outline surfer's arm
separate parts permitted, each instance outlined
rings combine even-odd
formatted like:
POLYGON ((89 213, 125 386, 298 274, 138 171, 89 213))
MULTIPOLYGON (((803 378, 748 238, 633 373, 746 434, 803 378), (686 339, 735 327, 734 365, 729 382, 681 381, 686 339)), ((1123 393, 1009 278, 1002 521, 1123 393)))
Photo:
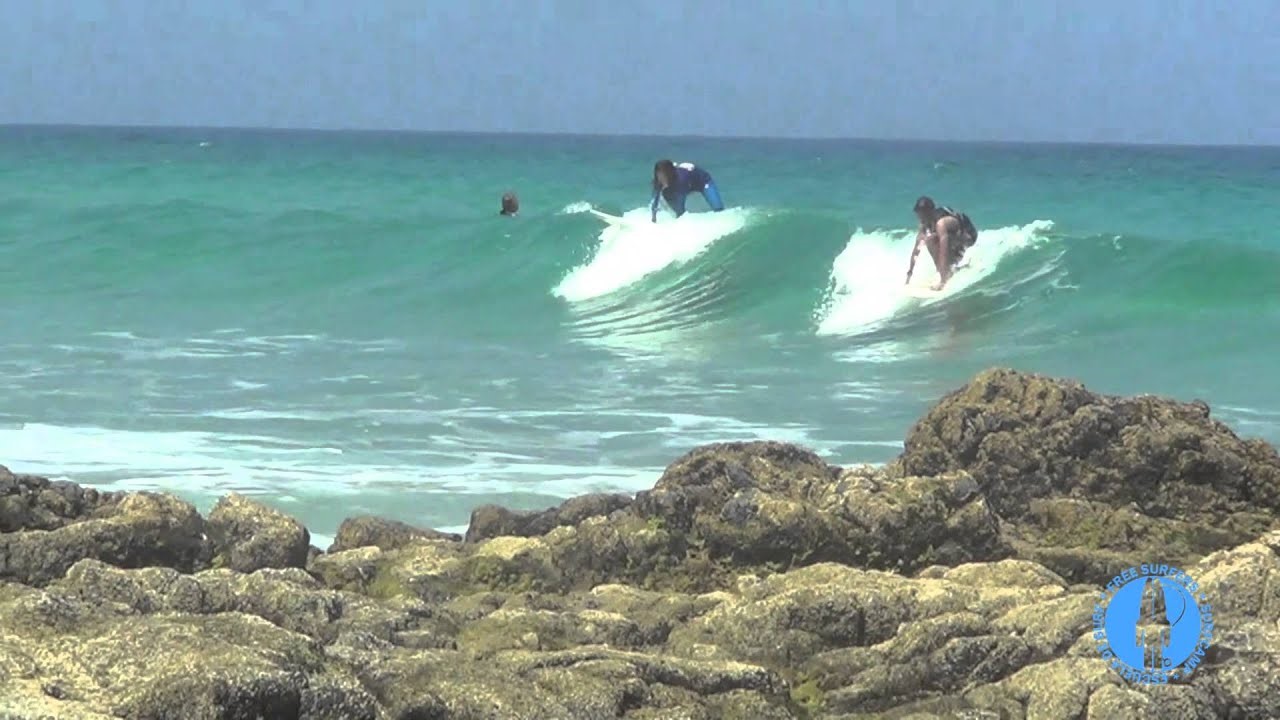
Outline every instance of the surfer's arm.
POLYGON ((906 276, 906 283, 910 282, 921 246, 924 235, 923 228, 917 234, 910 257, 908 270, 906 276))
POLYGON ((651 205, 651 221, 656 223, 656 217, 661 195, 661 190, 654 190, 651 205))

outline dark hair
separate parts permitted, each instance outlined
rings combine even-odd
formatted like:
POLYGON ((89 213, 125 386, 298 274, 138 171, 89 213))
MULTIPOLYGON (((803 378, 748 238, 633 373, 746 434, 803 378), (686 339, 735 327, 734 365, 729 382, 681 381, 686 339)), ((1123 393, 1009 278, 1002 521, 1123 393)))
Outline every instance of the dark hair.
POLYGON ((936 209, 934 201, 929 196, 921 196, 917 200, 913 209, 915 212, 926 211, 932 211, 936 209))
POLYGON ((518 212, 519 204, 515 193, 511 192, 507 192, 502 197, 501 206, 502 204, 502 214, 513 214, 518 212))
POLYGON ((669 159, 662 159, 655 163, 652 182, 655 190, 660 189, 659 177, 665 177, 669 184, 675 182, 675 166, 673 161, 669 159))

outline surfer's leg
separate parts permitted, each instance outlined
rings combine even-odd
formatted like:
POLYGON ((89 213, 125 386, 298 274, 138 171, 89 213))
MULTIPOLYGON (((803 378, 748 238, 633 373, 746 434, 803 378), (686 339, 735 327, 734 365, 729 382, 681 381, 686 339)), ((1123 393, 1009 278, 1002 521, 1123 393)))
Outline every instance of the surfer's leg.
POLYGON ((724 211, 724 205, 714 181, 709 180, 701 191, 708 204, 715 212, 724 211))
POLYGON ((935 267, 940 276, 943 274, 944 268, 942 260, 939 256, 939 243, 936 235, 931 235, 926 238, 925 243, 927 249, 935 265, 935 267))
POLYGON ((678 217, 682 216, 686 211, 686 194, 679 192, 675 192, 668 199, 668 203, 674 214, 678 217))

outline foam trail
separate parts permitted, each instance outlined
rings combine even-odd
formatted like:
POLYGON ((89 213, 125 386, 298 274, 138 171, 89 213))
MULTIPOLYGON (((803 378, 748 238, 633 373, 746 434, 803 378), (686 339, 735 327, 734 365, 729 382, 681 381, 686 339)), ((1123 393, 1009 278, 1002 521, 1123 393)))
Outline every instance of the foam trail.
POLYGON ((593 209, 591 203, 584 201, 579 201, 570 204, 561 209, 559 214, 566 215, 586 213, 593 209))
POLYGON ((335 448, 305 447, 272 451, 266 448, 259 449, 258 457, 246 460, 239 448, 213 434, 193 431, 179 432, 124 431, 93 427, 65 427, 33 423, 15 427, 0 428, 0 455, 21 471, 53 477, 138 473, 145 476, 182 478, 188 474, 206 478, 239 476, 242 480, 251 476, 254 462, 273 455, 281 466, 293 466, 335 453, 335 448))
MULTIPOLYGON (((980 230, 978 242, 968 250, 960 267, 939 296, 926 299, 914 298, 904 292, 904 280, 914 234, 910 231, 854 232, 842 253, 834 260, 828 294, 815 314, 818 335, 847 335, 870 331, 879 327, 903 310, 942 302, 964 292, 987 278, 1003 259, 1033 243, 1052 227, 1052 222, 1038 220, 1027 225, 980 230)), ((912 280, 912 286, 928 286, 938 282, 938 274, 926 250, 921 250, 912 280)))
POLYGON ((270 496, 287 503, 303 497, 309 503, 325 497, 354 502, 367 495, 410 492, 425 496, 437 495, 500 494, 531 491, 563 499, 594 491, 633 492, 649 487, 664 468, 543 462, 537 458, 482 451, 441 455, 422 461, 422 453, 405 452, 391 463, 344 461, 344 455, 324 453, 322 448, 272 449, 252 438, 239 439, 196 432, 132 432, 98 428, 28 425, 21 428, 0 428, 0 452, 14 472, 40 475, 55 480, 69 480, 104 491, 158 490, 181 493, 194 502, 210 505, 227 492, 270 496))
POLYGON ((583 301, 615 292, 669 266, 682 264, 700 255, 716 241, 745 227, 750 219, 750 212, 743 208, 734 208, 717 213, 705 212, 689 213, 678 219, 660 218, 658 223, 651 223, 648 208, 639 208, 628 212, 623 217, 626 222, 609 225, 599 235, 600 242, 593 255, 587 262, 570 271, 553 290, 553 295, 572 302, 583 301))

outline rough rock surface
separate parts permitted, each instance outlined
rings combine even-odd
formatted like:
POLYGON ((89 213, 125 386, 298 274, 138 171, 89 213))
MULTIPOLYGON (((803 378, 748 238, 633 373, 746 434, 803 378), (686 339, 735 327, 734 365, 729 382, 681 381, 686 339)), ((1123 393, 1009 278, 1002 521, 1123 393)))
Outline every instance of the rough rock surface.
MULTIPOLYGON (((190 572, 207 564, 210 549, 204 534, 204 521, 191 504, 167 494, 135 493, 96 507, 78 521, 66 517, 55 529, 31 529, 0 534, 0 580, 14 580, 38 587, 60 577, 78 560, 91 557, 125 568, 163 565, 190 572)), ((61 509, 68 493, 41 493, 30 508, 33 517, 54 515, 61 509)))
POLYGON ((594 719, 723 718, 1280 718, 1280 456, 1263 442, 1241 440, 1198 403, 1099 396, 1072 382, 993 369, 943 399, 911 430, 900 458, 885 468, 837 468, 797 446, 765 442, 706 445, 676 460, 650 490, 634 496, 593 494, 538 513, 516 513, 492 506, 478 508, 465 538, 367 516, 346 521, 326 554, 309 547, 308 530, 276 510, 235 495, 223 499, 205 521, 189 503, 163 493, 106 493, 0 471, 0 718, 594 719), (1157 561, 1187 569, 1214 608, 1215 639, 1193 675, 1158 688, 1130 685, 1098 655, 1091 625, 1100 587, 1120 568, 1157 561))
POLYGON ((631 502, 631 496, 615 493, 593 493, 567 500, 560 505, 543 511, 517 512, 495 505, 483 505, 473 510, 466 536, 467 541, 475 541, 502 536, 528 536, 543 535, 557 527, 577 524, 589 517, 608 515, 614 511, 627 507, 631 502))
POLYGON ((371 516, 358 516, 345 519, 340 525, 334 540, 327 552, 331 553, 358 548, 372 546, 385 550, 393 550, 420 540, 428 539, 461 541, 462 536, 452 533, 444 533, 429 529, 416 528, 402 522, 371 516))
POLYGON ((207 531, 215 553, 212 564, 245 573, 265 568, 304 567, 307 563, 310 540, 309 532, 301 523, 279 511, 233 492, 219 500, 210 513, 207 524, 207 531))
POLYGON ((1259 440, 1243 440, 1211 416, 1208 406, 1201 402, 1181 403, 1149 396, 1111 397, 1090 393, 1081 383, 1003 370, 990 370, 944 398, 916 424, 906 439, 905 451, 890 469, 890 476, 933 475, 956 471, 968 472, 998 515, 1010 525, 1008 535, 1021 556, 1039 561, 1070 579, 1098 583, 1120 570, 1155 556, 1184 565, 1208 552, 1244 543, 1273 526, 1280 511, 1280 461, 1274 448, 1259 440))
POLYGON ((44 478, 27 475, 15 475, 6 468, 0 467, 0 532, 6 533, 29 529, 54 530, 70 522, 93 516, 101 508, 108 508, 119 500, 121 495, 117 493, 103 493, 66 482, 51 482, 44 478))

